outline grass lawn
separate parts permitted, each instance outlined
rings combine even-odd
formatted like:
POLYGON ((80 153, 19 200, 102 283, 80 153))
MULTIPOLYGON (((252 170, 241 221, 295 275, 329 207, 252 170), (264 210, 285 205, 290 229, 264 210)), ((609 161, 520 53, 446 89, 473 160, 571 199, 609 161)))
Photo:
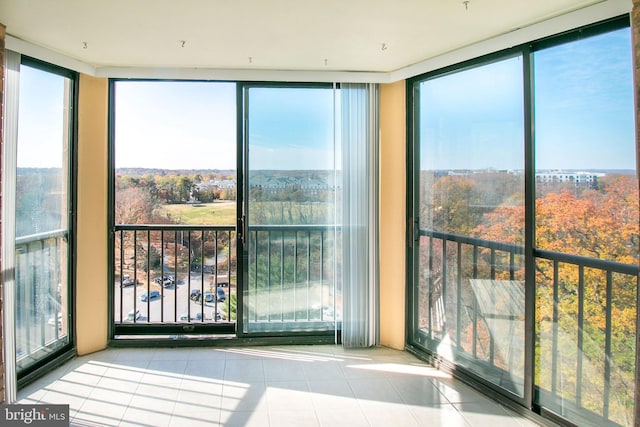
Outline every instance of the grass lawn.
POLYGON ((236 225, 236 203, 233 201, 218 201, 213 203, 183 204, 161 205, 159 214, 164 215, 168 213, 176 223, 194 225, 236 225))

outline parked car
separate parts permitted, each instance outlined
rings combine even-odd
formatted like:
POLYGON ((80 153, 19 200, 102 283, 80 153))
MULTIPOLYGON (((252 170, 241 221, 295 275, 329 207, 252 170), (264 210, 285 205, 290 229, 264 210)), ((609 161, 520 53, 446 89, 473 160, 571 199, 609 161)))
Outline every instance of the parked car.
POLYGON ((196 301, 200 300, 202 295, 200 289, 192 289, 190 293, 190 299, 196 301))
POLYGON ((224 290, 220 287, 218 287, 217 290, 217 297, 218 301, 224 301, 226 298, 226 294, 224 290))
POLYGON ((189 315, 186 311, 179 316, 179 320, 182 321, 188 321, 189 319, 189 315))
POLYGON ((145 302, 148 300, 146 299, 152 300, 160 297, 160 292, 156 290, 154 290, 149 293, 150 294, 145 293, 140 296, 141 301, 145 302))
POLYGON ((214 301, 214 297, 213 293, 207 291, 207 292, 204 293, 204 300, 207 302, 212 302, 214 301))
POLYGON ((170 276, 165 276, 156 278, 155 281, 156 283, 164 285, 162 286, 164 287, 168 287, 172 286, 175 282, 175 280, 173 276, 169 275, 170 276))
POLYGON ((133 321, 138 319, 141 317, 140 310, 136 309, 134 313, 134 310, 129 311, 125 320, 129 321, 133 321))
POLYGON ((132 278, 128 275, 123 275, 122 286, 130 286, 135 284, 135 282, 133 278, 132 278))

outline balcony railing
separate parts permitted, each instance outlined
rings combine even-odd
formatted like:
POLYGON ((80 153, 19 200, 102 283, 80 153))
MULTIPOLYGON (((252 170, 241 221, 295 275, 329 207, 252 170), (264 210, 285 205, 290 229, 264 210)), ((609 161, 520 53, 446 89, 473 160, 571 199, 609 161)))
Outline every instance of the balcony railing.
POLYGON ((237 277, 235 254, 235 226, 141 225, 117 225, 115 229, 114 254, 114 286, 113 310, 116 333, 156 333, 164 329, 150 328, 139 328, 131 326, 147 326, 180 325, 179 331, 187 333, 202 330, 202 326, 222 325, 227 327, 216 331, 234 332, 237 277))
POLYGON ((256 225, 249 227, 248 240, 248 282, 245 287, 247 300, 246 331, 251 332, 284 331, 333 331, 339 316, 341 304, 335 289, 340 287, 340 265, 335 255, 340 229, 332 225, 256 225))
MULTIPOLYGON (((114 271, 113 306, 115 335, 174 333, 236 333, 238 278, 236 263, 236 234, 234 226, 138 225, 116 225, 114 233, 114 271)), ((247 275, 248 282, 243 285, 244 333, 312 331, 333 330, 336 317, 336 296, 334 290, 337 266, 334 255, 335 226, 297 225, 293 226, 249 226, 246 243, 248 248, 247 275)))
MULTIPOLYGON (((636 295, 639 273, 638 266, 536 249, 536 352, 535 357, 537 404, 546 409, 571 419, 602 425, 631 425, 633 418, 636 295)), ((421 285, 424 304, 428 309, 427 319, 419 323, 420 332, 433 349, 446 338, 450 340, 456 362, 466 366, 493 382, 515 393, 523 386, 524 346, 513 342, 524 339, 524 247, 429 230, 421 229, 421 285)))
POLYGON ((66 230, 56 230, 48 232, 16 238, 15 274, 16 304, 16 350, 18 371, 28 367, 69 342, 68 329, 68 318, 66 285, 67 281, 67 238, 68 234, 66 230))

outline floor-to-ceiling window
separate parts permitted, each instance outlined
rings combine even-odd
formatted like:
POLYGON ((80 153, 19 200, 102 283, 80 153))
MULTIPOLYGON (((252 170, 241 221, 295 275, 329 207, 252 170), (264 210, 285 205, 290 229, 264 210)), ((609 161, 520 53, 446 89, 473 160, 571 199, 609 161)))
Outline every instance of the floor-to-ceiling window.
POLYGON ((636 164, 631 40, 628 27, 576 39, 561 39, 540 45, 533 54, 533 71, 535 110, 535 248, 543 251, 536 259, 536 383, 539 387, 538 405, 583 425, 598 422, 598 418, 589 418, 585 411, 621 425, 633 425, 634 363, 636 359, 635 333, 639 228, 638 187, 636 164))
POLYGON ((452 368, 459 369, 512 400, 550 416, 563 418, 580 425, 633 425, 638 277, 638 200, 630 32, 626 17, 414 78, 408 85, 413 160, 411 178, 410 212, 414 221, 411 258, 410 344, 436 356, 452 368))
POLYGON ((112 268, 111 295, 112 337, 135 334, 204 333, 235 333, 237 280, 236 239, 237 208, 236 135, 236 83, 230 82, 135 80, 111 80, 112 116, 112 220, 114 232, 112 236, 112 268))
POLYGON ((336 91, 331 85, 298 85, 257 84, 244 86, 242 94, 246 120, 245 137, 245 183, 244 204, 246 271, 246 281, 243 296, 243 333, 333 332, 340 313, 340 296, 336 293, 340 274, 340 262, 337 257, 340 215, 338 199, 341 186, 336 163, 338 157, 336 147, 335 101, 336 91))
POLYGON ((483 376, 492 382, 521 397, 524 391, 524 273, 523 256, 512 248, 524 243, 523 229, 517 226, 524 221, 524 189, 523 98, 522 55, 515 56, 475 65, 453 73, 424 80, 415 86, 419 94, 416 100, 420 162, 418 179, 419 209, 418 222, 419 236, 415 235, 419 267, 414 295, 416 339, 431 350, 483 376), (510 215, 513 223, 500 236, 494 229, 500 215, 510 215))
POLYGON ((72 309, 72 276, 73 224, 70 213, 73 209, 73 163, 75 74, 63 69, 23 57, 19 69, 19 83, 15 185, 15 346, 17 375, 22 377, 53 358, 73 345, 72 309))

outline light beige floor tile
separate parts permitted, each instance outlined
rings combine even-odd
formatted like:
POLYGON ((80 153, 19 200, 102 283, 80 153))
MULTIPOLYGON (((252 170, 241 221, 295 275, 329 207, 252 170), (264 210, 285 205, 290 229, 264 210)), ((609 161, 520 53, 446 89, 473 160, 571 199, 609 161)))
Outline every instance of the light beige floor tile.
POLYGON ((473 402, 471 403, 465 403, 453 404, 456 408, 470 425, 476 427, 486 426, 499 427, 522 427, 525 425, 530 426, 530 421, 521 419, 513 412, 496 403, 492 402, 477 403, 473 402))
POLYGON ((224 381, 243 382, 264 382, 265 380, 263 364, 263 360, 255 360, 235 359, 231 360, 227 359, 225 364, 224 381))
POLYGON ((149 361, 152 359, 155 349, 141 348, 124 348, 122 349, 117 349, 117 354, 114 360, 118 362, 127 361, 149 361))
POLYGON ((264 373, 266 381, 305 381, 305 376, 303 366, 304 362, 293 361, 273 359, 268 359, 263 361, 264 373))
POLYGON ((223 388, 222 401, 221 405, 224 410, 231 411, 244 411, 267 410, 267 405, 266 388, 265 383, 224 383, 223 388))
POLYGON ((208 394, 221 396, 223 387, 224 381, 220 379, 213 379, 204 377, 185 375, 179 387, 179 390, 189 391, 208 394))
POLYGON ((463 416, 457 410, 452 404, 443 404, 442 405, 426 406, 421 405, 415 406, 411 406, 409 410, 414 416, 420 426, 427 427, 470 427, 470 426, 463 416))
POLYGON ((184 375, 189 376, 194 376, 207 378, 220 380, 224 380, 225 366, 225 359, 217 359, 215 360, 189 360, 184 371, 184 375))
POLYGON ((293 410, 295 411, 276 411, 276 412, 269 410, 269 425, 281 427, 298 427, 302 426, 309 427, 320 426, 320 423, 314 411, 308 412, 293 410))
POLYGON ((352 403, 351 407, 344 407, 317 409, 316 414, 321 427, 369 427, 370 424, 359 406, 352 403))
POLYGON ((416 377, 412 376, 404 376, 402 377, 396 377, 389 380, 392 386, 398 393, 404 403, 412 405, 432 406, 436 406, 449 403, 445 396, 439 391, 433 383, 430 378, 420 376, 416 377))
POLYGON ((155 408, 151 407, 142 409, 138 408, 128 407, 123 416, 120 425, 123 426, 142 426, 146 427, 150 426, 157 427, 165 427, 169 426, 173 415, 164 411, 160 408, 155 408))
POLYGON ((184 361, 188 360, 192 349, 186 348, 158 348, 153 354, 151 361, 165 360, 176 361, 184 361))
POLYGON ((412 427, 419 426, 417 419, 406 405, 401 405, 370 400, 364 401, 360 400, 361 409, 369 423, 373 427, 384 427, 395 426, 412 427))
POLYGON ((89 385, 94 386, 99 382, 103 375, 101 375, 90 373, 77 372, 74 370, 63 375, 59 380, 69 384, 70 385, 76 384, 85 385, 89 385))
POLYGON ((404 403, 398 393, 386 379, 373 379, 352 379, 348 380, 349 384, 353 391, 356 398, 360 401, 364 400, 369 401, 399 404, 404 403))
POLYGON ((266 394, 269 412, 276 411, 284 412, 291 411, 294 407, 296 411, 307 412, 314 412, 314 406, 306 381, 291 381, 289 382, 267 382, 266 394))
POLYGON ((305 376, 309 381, 318 380, 329 380, 346 379, 340 362, 331 360, 325 361, 315 361, 310 363, 306 363, 302 366, 305 376))
POLYGON ((97 424, 110 426, 115 425, 119 425, 127 407, 116 402, 112 403, 100 401, 91 400, 87 399, 73 419, 79 422, 92 422, 97 424))
POLYGON ((454 404, 461 403, 489 403, 494 401, 487 397, 486 397, 471 387, 468 386, 459 381, 452 379, 440 379, 433 381, 434 385, 439 392, 442 393, 449 402, 454 404))
POLYGON ((217 361, 222 361, 226 359, 227 355, 226 353, 218 349, 206 348, 199 348, 192 348, 188 356, 188 360, 194 360, 217 361))
POLYGON ((276 427, 276 424, 269 424, 269 415, 266 407, 250 411, 232 411, 222 410, 220 414, 219 425, 226 427, 276 427))
POLYGON ((342 398, 353 399, 355 396, 349 382, 345 379, 338 379, 336 380, 322 380, 308 381, 309 389, 314 399, 333 398, 342 398))
POLYGON ((216 410, 212 410, 200 412, 192 412, 180 414, 178 413, 174 413, 169 424, 172 427, 214 427, 224 425, 219 423, 221 410, 217 409, 216 410))
POLYGON ((193 412, 207 412, 221 409, 222 401, 222 396, 219 394, 212 394, 187 391, 180 391, 177 395, 173 413, 177 415, 186 414, 193 412))

